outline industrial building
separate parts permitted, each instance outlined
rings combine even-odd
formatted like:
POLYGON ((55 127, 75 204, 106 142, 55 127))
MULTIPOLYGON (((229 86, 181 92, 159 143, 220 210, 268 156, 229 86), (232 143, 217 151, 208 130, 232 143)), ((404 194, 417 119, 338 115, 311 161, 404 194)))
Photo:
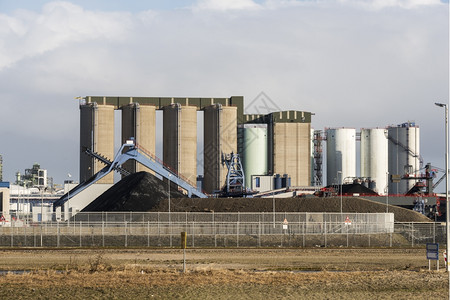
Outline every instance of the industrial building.
POLYGON ((413 122, 407 122, 394 126, 390 126, 387 128, 388 132, 389 170, 390 175, 399 177, 406 175, 411 179, 404 179, 398 180, 389 183, 389 193, 394 194, 400 194, 405 193, 411 189, 415 185, 418 180, 414 179, 414 177, 419 177, 422 161, 420 154, 420 128, 413 122))
POLYGON ((330 128, 326 129, 327 147, 327 184, 341 184, 347 178, 356 178, 356 130, 353 128, 336 128, 334 129, 330 128))
POLYGON ((325 135, 315 131, 314 146, 315 171, 320 173, 316 173, 315 178, 321 176, 321 140, 327 140, 327 185, 334 185, 344 183, 355 180, 369 187, 380 195, 391 194, 406 194, 420 180, 423 162, 420 155, 420 134, 419 127, 413 122, 407 122, 398 125, 385 128, 362 129, 358 134, 354 128, 341 128, 325 129, 325 135), (356 177, 356 141, 360 141, 360 176, 356 177))
MULTIPOLYGON (((243 115, 244 99, 240 95, 227 98, 169 98, 147 97, 97 97, 87 96, 80 104, 80 182, 86 181, 105 166, 104 160, 112 160, 114 156, 114 110, 118 109, 122 110, 122 143, 133 136, 138 146, 155 154, 155 110, 163 110, 163 162, 187 181, 195 183, 197 176, 197 111, 202 111, 204 118, 204 129, 203 167, 204 171, 203 188, 208 194, 222 189, 227 175, 227 168, 222 160, 223 155, 237 152, 241 155, 246 175, 246 187, 251 189, 251 175, 263 175, 288 174, 293 186, 308 186, 311 181, 311 112, 289 111, 275 112, 265 115, 243 115), (86 155, 86 148, 97 155, 86 155)), ((143 170, 136 162, 129 162, 123 167, 132 172, 143 170)), ((111 173, 99 183, 112 184, 114 180, 111 173)))
MULTIPOLYGON (((178 174, 189 181, 195 183, 197 176, 197 110, 203 111, 205 123, 204 132, 204 167, 205 173, 203 187, 208 193, 221 189, 226 175, 226 167, 221 164, 221 153, 237 153, 237 123, 243 119, 243 96, 225 98, 170 98, 148 97, 85 97, 80 104, 80 182, 86 181, 105 166, 103 162, 93 156, 85 155, 86 148, 108 160, 112 160, 114 156, 114 109, 122 109, 122 142, 133 137, 138 145, 154 155, 156 138, 155 129, 155 110, 163 110, 163 162, 178 174)), ((123 166, 132 172, 143 170, 134 162, 129 162, 129 166, 123 166)), ((100 181, 101 183, 112 184, 114 179, 111 173, 100 181)))
POLYGON ((387 129, 381 128, 372 128, 368 129, 361 129, 361 142, 360 146, 361 150, 360 154, 361 172, 361 177, 367 182, 369 187, 380 195, 384 195, 388 193, 388 148, 387 129))
POLYGON ((260 175, 269 175, 290 178, 290 185, 296 187, 305 186, 309 186, 311 181, 311 113, 302 111, 282 111, 266 114, 268 115, 244 115, 244 123, 238 126, 238 148, 243 157, 247 187, 257 190, 255 186, 250 186, 251 176, 260 175))
MULTIPOLYGON (((322 172, 322 141, 326 141, 326 184, 331 185, 353 180, 357 178, 380 195, 386 194, 389 180, 389 193, 406 193, 417 181, 412 179, 392 183, 389 179, 394 175, 402 176, 409 173, 412 177, 420 170, 421 164, 419 152, 419 127, 410 122, 384 128, 361 129, 359 133, 353 128, 327 128, 323 131, 311 129, 311 113, 302 111, 281 111, 264 114, 244 114, 244 97, 234 96, 227 98, 111 97, 87 96, 80 104, 80 182, 86 181, 103 168, 106 161, 111 161, 114 156, 114 110, 122 110, 121 131, 121 143, 133 137, 137 145, 152 155, 156 151, 156 110, 162 110, 162 161, 185 180, 196 186, 198 166, 203 162, 203 190, 210 194, 221 190, 226 180, 228 170, 223 160, 224 155, 238 153, 242 162, 245 178, 245 188, 251 190, 261 190, 261 182, 271 182, 271 188, 276 188, 275 177, 286 178, 285 186, 301 187, 323 185, 322 172), (197 111, 203 113, 203 149, 197 149, 197 111), (357 176, 356 153, 356 141, 360 141, 360 176, 357 176), (197 155, 199 151, 203 153, 203 160, 198 162, 197 155), (267 179, 261 180, 262 176, 272 176, 273 180, 267 179), (96 154, 87 156, 86 149, 96 154)), ((123 167, 131 173, 148 169, 134 161, 128 161, 123 167)), ((109 174, 99 181, 107 187, 114 183, 113 175, 109 174)))

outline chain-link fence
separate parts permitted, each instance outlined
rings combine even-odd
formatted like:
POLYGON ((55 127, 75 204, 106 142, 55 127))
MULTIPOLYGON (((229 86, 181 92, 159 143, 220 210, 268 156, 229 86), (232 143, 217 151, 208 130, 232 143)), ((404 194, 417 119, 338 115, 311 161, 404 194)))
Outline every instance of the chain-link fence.
POLYGON ((80 213, 65 221, 57 221, 57 216, 52 214, 38 219, 47 221, 32 222, 34 216, 18 216, 7 218, 0 225, 0 247, 180 247, 180 232, 186 232, 188 236, 187 247, 383 247, 420 246, 430 242, 445 243, 445 226, 440 223, 393 223, 393 214, 288 213, 161 213, 120 213, 103 212, 99 213, 80 213))

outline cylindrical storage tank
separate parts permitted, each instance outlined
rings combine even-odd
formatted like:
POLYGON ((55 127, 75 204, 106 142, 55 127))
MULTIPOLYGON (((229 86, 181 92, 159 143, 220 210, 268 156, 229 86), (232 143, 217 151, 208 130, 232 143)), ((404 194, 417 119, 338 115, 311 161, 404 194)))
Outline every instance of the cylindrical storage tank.
POLYGON ((282 181, 282 186, 283 188, 287 188, 288 186, 288 174, 283 174, 282 181))
POLYGON ((243 166, 245 178, 245 184, 247 188, 251 188, 251 175, 266 175, 268 171, 268 161, 267 128, 267 124, 245 124, 243 127, 243 166))
POLYGON ((275 177, 275 189, 281 189, 282 187, 282 180, 280 174, 276 174, 275 177))
POLYGON ((327 149, 327 185, 338 184, 346 178, 356 176, 356 139, 355 141, 356 131, 352 128, 337 128, 333 129, 326 129, 327 149), (341 175, 337 173, 341 171, 341 175))
POLYGON ((376 182, 376 186, 373 190, 381 195, 386 195, 386 188, 388 180, 388 147, 387 130, 383 128, 372 128, 370 129, 361 129, 361 154, 360 158, 361 162, 361 176, 376 182))
MULTIPOLYGON (((394 175, 398 175, 402 176, 407 175, 410 177, 418 176, 421 168, 420 161, 420 132, 419 127, 412 122, 408 122, 395 126, 397 127, 388 127, 388 153, 389 157, 388 162, 388 166, 389 176, 394 175)), ((401 180, 398 182, 389 182, 389 193, 394 194, 403 194, 408 192, 415 184, 418 180, 401 180)))

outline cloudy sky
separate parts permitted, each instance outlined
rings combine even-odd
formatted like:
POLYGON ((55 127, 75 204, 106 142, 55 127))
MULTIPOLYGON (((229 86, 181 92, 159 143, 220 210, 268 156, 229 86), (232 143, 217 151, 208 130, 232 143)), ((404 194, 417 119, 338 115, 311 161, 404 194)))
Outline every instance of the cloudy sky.
MULTIPOLYGON (((448 2, 437 0, 215 0, 132 0, 128 1, 110 0, 51 1, 37 0, 0 0, 0 153, 3 157, 3 180, 14 181, 14 173, 29 168, 36 162, 48 171, 56 183, 62 183, 69 173, 78 179, 79 111, 76 96, 97 95, 130 96, 213 97, 244 96, 248 104, 263 91, 280 109, 310 111, 315 113, 312 124, 314 128, 337 127, 368 128, 399 124, 408 121, 414 121, 421 127, 421 153, 425 162, 444 168, 444 111, 433 104, 437 101, 447 103, 449 93, 448 2)), ((255 107, 247 107, 247 112, 254 112, 255 107)))

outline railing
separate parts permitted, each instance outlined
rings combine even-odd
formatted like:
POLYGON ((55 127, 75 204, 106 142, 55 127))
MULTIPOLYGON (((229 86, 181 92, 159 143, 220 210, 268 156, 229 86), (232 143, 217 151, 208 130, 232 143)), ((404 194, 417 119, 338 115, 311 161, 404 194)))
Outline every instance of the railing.
POLYGON ((393 214, 288 213, 172 213, 165 212, 145 213, 124 212, 119 213, 102 212, 98 213, 80 213, 65 221, 59 221, 56 214, 43 215, 8 216, 0 224, 0 247, 177 247, 180 242, 180 232, 188 232, 188 247, 346 247, 420 247, 428 243, 445 243, 445 224, 437 223, 393 223, 393 214))

